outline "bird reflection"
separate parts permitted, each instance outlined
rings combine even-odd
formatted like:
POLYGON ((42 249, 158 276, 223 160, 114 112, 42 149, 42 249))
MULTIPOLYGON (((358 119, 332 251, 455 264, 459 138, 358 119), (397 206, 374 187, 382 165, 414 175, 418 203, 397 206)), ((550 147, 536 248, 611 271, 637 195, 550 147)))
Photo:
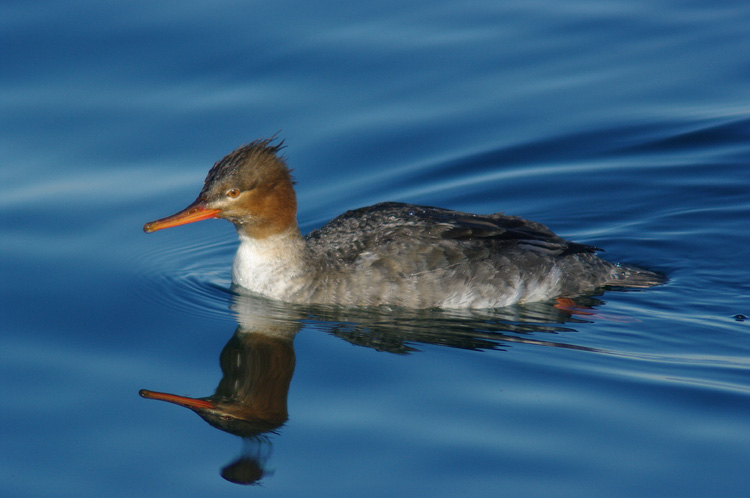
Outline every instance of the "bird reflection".
POLYGON ((241 484, 255 484, 270 473, 265 469, 271 452, 270 436, 288 420, 287 399, 295 366, 294 338, 304 323, 312 329, 319 329, 356 345, 397 354, 409 354, 419 350, 419 345, 439 345, 471 350, 504 349, 515 343, 590 351, 598 350, 565 342, 548 341, 539 338, 542 333, 553 333, 555 337, 576 331, 567 324, 598 319, 627 320, 627 317, 606 317, 595 310, 604 303, 595 297, 585 297, 553 303, 537 303, 484 312, 435 310, 349 309, 334 307, 309 307, 293 306, 245 295, 234 295, 231 308, 239 322, 235 332, 221 352, 219 361, 223 375, 214 393, 208 397, 195 398, 141 389, 140 395, 145 398, 166 401, 192 410, 212 426, 243 438, 243 450, 240 456, 222 469, 221 474, 226 480, 241 484))
POLYGON ((241 484, 255 484, 266 474, 265 465, 270 454, 270 444, 266 436, 283 425, 288 420, 287 397, 295 365, 293 339, 300 327, 299 321, 279 320, 260 314, 242 320, 233 335, 220 354, 220 364, 223 376, 213 394, 207 397, 195 398, 160 392, 141 390, 140 395, 145 398, 166 401, 191 409, 212 426, 245 439, 242 455, 223 469, 221 474, 227 480, 241 484))
POLYGON ((555 342, 538 339, 540 333, 564 334, 577 332, 569 325, 597 320, 622 321, 632 321, 629 317, 611 314, 605 315, 595 310, 605 303, 595 296, 582 296, 575 299, 559 299, 553 302, 532 303, 522 306, 513 306, 492 310, 392 310, 383 308, 369 309, 349 309, 337 307, 308 307, 315 319, 313 323, 322 327, 326 332, 356 345, 396 354, 408 354, 420 351, 420 345, 438 345, 471 350, 503 350, 513 343, 520 343, 579 350, 597 351, 594 349, 564 342, 555 342))

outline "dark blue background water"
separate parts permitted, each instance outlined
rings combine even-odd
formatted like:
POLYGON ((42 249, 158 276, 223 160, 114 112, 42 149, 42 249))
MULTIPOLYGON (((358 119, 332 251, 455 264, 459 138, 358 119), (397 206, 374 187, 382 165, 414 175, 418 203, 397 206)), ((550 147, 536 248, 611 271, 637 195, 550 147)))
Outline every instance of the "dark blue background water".
POLYGON ((4 496, 555 496, 746 496, 750 489, 750 325, 749 243, 750 194, 750 3, 737 1, 466 2, 462 1, 300 2, 4 2, 0 9, 1 212, 0 493, 4 496), (335 310, 300 310, 231 296, 229 269, 237 238, 230 223, 206 222, 145 236, 140 226, 192 202, 212 162, 243 143, 278 132, 287 142, 286 155, 298 181, 301 228, 307 232, 347 209, 389 199, 481 212, 503 211, 541 221, 568 238, 606 248, 607 258, 645 265, 668 273, 670 284, 643 292, 612 292, 576 303, 582 312, 570 315, 546 303, 476 315, 456 313, 342 313, 335 310), (219 353, 239 340, 248 356, 267 337, 276 345, 293 340, 295 366, 287 397, 289 422, 255 442, 216 429, 183 408, 138 397, 139 388, 209 397, 220 382, 219 353), (259 485, 251 489, 222 479, 220 470, 240 458, 248 480, 254 463, 265 469, 259 485))

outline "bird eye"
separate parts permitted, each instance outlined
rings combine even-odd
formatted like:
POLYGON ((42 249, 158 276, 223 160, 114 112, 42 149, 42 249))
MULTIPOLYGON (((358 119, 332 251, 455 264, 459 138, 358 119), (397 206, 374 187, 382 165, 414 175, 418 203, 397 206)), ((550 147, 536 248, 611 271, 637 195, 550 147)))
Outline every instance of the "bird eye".
POLYGON ((230 198, 235 198, 239 196, 240 192, 240 190, 236 188, 234 188, 227 191, 226 196, 230 198))

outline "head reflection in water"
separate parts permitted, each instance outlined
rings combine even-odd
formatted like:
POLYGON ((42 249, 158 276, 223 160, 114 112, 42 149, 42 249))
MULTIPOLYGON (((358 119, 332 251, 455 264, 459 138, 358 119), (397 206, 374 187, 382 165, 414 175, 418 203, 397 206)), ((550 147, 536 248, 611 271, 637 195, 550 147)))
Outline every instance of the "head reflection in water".
POLYGON ((223 376, 213 395, 201 398, 193 398, 142 389, 139 394, 145 398, 165 401, 189 408, 214 427, 246 439, 242 456, 222 470, 222 476, 229 481, 242 484, 252 484, 257 482, 266 474, 264 467, 270 452, 262 449, 268 444, 264 435, 281 427, 288 420, 287 397, 295 365, 295 357, 292 340, 299 327, 291 327, 292 330, 281 331, 276 327, 266 333, 246 332, 240 326, 220 354, 220 363, 223 376))

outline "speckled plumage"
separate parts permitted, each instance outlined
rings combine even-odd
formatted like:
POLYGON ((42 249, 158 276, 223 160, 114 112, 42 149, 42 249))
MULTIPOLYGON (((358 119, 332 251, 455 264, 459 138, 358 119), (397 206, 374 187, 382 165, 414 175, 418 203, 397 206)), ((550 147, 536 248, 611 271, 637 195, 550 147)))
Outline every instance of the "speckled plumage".
POLYGON ((595 255, 597 248, 568 241, 554 234, 544 225, 504 214, 478 215, 437 208, 396 203, 383 203, 347 212, 305 237, 311 270, 318 285, 305 286, 303 301, 377 305, 386 304, 417 308, 436 307, 480 308, 502 306, 519 302, 542 300, 555 296, 573 296, 605 286, 646 287, 663 282, 663 277, 653 272, 611 264, 595 255))

